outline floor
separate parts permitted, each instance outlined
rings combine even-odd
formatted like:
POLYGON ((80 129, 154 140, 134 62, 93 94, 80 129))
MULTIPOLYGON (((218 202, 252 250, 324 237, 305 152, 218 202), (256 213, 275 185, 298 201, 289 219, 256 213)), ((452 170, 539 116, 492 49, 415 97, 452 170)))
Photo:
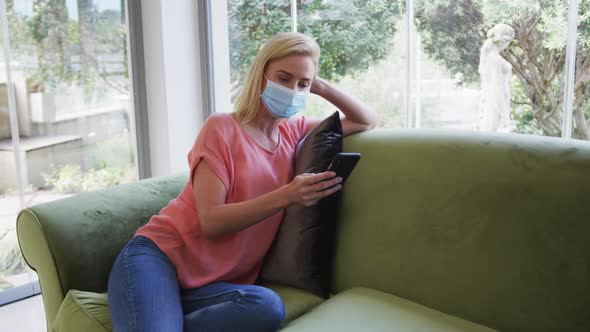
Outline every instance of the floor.
POLYGON ((8 304, 0 307, 0 331, 21 332, 43 332, 47 331, 46 328, 45 317, 41 295, 37 295, 32 297, 8 304))

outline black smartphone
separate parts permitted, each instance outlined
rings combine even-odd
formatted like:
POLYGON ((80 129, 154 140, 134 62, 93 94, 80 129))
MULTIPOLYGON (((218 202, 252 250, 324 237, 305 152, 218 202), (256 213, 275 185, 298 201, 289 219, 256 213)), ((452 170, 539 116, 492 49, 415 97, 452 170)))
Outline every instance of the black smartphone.
POLYGON ((342 178, 342 184, 344 183, 351 173, 361 157, 361 153, 337 153, 334 157, 327 169, 327 171, 331 171, 335 172, 337 176, 342 178))

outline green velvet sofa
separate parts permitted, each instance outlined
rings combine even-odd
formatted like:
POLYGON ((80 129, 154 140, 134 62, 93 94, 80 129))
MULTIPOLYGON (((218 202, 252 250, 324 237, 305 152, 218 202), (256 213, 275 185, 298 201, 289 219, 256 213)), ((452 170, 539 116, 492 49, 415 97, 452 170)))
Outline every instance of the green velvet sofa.
MULTIPOLYGON (((332 295, 327 301, 303 291, 278 285, 270 285, 284 300, 287 312, 283 331, 590 331, 590 142, 509 134, 505 135, 433 130, 376 130, 347 138, 344 149, 362 153, 363 158, 345 187, 333 269, 332 295)), ((17 226, 20 245, 26 261, 39 275, 48 327, 52 331, 112 331, 106 293, 109 271, 116 255, 136 230, 180 192, 187 176, 181 175, 146 180, 31 207, 20 212, 17 226)))

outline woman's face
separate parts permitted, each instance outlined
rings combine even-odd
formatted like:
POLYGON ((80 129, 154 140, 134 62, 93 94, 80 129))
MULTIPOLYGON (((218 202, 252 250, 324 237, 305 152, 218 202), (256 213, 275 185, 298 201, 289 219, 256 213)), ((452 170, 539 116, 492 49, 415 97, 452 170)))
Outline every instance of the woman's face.
MULTIPOLYGON (((316 68, 312 57, 307 55, 292 54, 281 58, 270 61, 266 67, 265 74, 268 79, 276 83, 297 91, 309 92, 315 73, 316 68)), ((266 86, 266 81, 263 88, 263 90, 266 86)))

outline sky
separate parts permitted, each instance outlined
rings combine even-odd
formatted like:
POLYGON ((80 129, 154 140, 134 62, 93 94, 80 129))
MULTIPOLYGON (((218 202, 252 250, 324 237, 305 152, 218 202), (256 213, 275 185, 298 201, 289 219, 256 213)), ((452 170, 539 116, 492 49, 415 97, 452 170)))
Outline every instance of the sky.
MULTIPOLYGON (((14 0, 14 7, 17 14, 23 14, 27 16, 31 16, 33 11, 32 8, 33 4, 33 0, 14 0)), ((121 0, 93 0, 94 4, 98 7, 99 11, 102 11, 106 9, 111 9, 120 10, 121 0)), ((78 20, 78 15, 77 0, 66 0, 66 5, 68 9, 68 14, 70 19, 74 20, 78 20)))

